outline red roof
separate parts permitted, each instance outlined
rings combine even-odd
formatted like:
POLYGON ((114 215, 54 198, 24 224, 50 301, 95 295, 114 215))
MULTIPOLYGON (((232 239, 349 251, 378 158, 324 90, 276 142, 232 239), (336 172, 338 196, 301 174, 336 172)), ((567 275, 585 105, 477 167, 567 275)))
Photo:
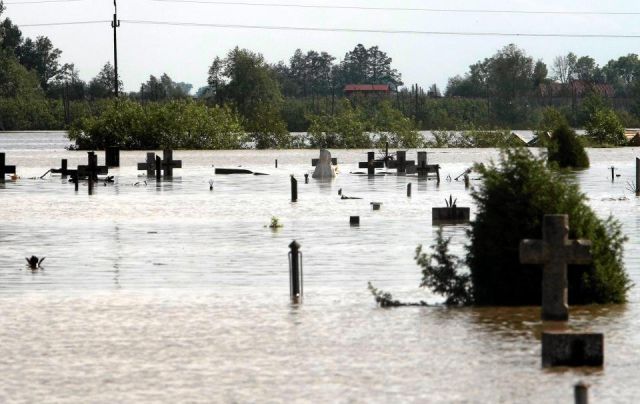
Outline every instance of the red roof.
POLYGON ((385 84, 381 85, 377 84, 347 84, 344 89, 345 92, 362 91, 373 91, 386 92, 390 91, 390 86, 385 84))

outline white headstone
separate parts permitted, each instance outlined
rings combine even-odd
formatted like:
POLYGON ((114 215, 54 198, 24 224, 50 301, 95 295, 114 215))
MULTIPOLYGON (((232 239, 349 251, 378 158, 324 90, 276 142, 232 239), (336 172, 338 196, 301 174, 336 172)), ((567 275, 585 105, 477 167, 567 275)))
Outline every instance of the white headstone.
POLYGON ((331 179, 335 177, 335 172, 332 166, 331 154, 328 150, 322 149, 320 152, 320 156, 314 172, 311 178, 318 179, 331 179))

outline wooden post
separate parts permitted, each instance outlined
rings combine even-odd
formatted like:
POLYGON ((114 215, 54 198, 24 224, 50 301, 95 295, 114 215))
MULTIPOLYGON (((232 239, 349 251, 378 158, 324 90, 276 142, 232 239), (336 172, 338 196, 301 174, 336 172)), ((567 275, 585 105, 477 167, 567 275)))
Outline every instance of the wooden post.
POLYGON ((77 192, 79 189, 79 180, 78 173, 77 170, 74 179, 74 190, 77 192))
POLYGON ((290 178, 291 180, 291 201, 293 202, 297 202, 297 181, 292 174, 290 178))
POLYGON ((303 295, 303 277, 301 257, 300 249, 300 245, 294 240, 289 246, 291 250, 289 254, 290 268, 290 296, 293 301, 297 302, 303 295))
POLYGON ((61 171, 62 173, 61 178, 66 179, 67 177, 68 162, 67 159, 62 159, 61 164, 61 171))
POLYGON ((162 161, 160 157, 161 156, 156 156, 155 159, 155 167, 156 181, 158 181, 158 183, 161 179, 162 165, 162 161))
POLYGON ((470 181, 469 176, 470 175, 466 174, 465 173, 464 178, 465 189, 469 189, 470 185, 470 181))
POLYGON ((574 392, 575 404, 588 404, 588 390, 589 386, 583 382, 580 382, 574 386, 574 392))
POLYGON ((0 183, 5 183, 5 153, 0 153, 0 183))
POLYGON ((305 175, 304 173, 305 183, 306 184, 310 183, 309 182, 309 175, 307 172, 305 175))
POLYGON ((275 159, 275 168, 278 168, 278 161, 279 160, 275 159))
POLYGON ((350 225, 353 226, 359 226, 360 221, 360 217, 358 216, 350 216, 350 225))
POLYGON ((119 167, 119 155, 120 151, 119 147, 115 146, 110 146, 105 148, 105 165, 110 168, 113 167, 119 167))
POLYGON ((409 183, 407 185, 407 197, 411 197, 412 195, 412 185, 413 184, 409 183))
POLYGON ((613 166, 610 167, 611 173, 611 181, 614 182, 615 175, 614 170, 615 172, 615 167, 613 166))

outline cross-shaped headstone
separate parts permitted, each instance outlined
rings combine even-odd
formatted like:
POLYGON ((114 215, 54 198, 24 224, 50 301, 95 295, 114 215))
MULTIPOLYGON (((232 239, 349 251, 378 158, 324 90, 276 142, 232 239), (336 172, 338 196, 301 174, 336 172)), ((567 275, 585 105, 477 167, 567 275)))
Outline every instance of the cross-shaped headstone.
POLYGON ((98 159, 96 153, 92 151, 88 153, 88 165, 79 165, 77 170, 78 172, 78 176, 81 177, 87 176, 91 180, 97 180, 99 175, 104 175, 108 174, 108 167, 104 166, 99 166, 97 161, 98 159))
POLYGON ((524 264, 540 264, 544 265, 542 280, 542 316, 543 320, 567 321, 569 316, 568 309, 568 289, 567 268, 568 264, 580 265, 592 263, 592 257, 590 252, 591 242, 587 240, 568 240, 569 230, 568 215, 564 214, 544 215, 543 240, 535 240, 525 239, 520 242, 520 262, 524 264))
POLYGON ((147 174, 147 176, 154 176, 155 172, 155 153, 151 152, 150 152, 146 154, 146 162, 144 163, 138 163, 137 165, 137 169, 140 170, 146 170, 147 174))
POLYGON ((66 159, 62 159, 61 162, 61 168, 59 169, 52 169, 51 172, 57 174, 61 174, 61 178, 65 178, 75 170, 69 170, 68 167, 68 160, 66 159))
MULTIPOLYGON (((312 166, 315 168, 320 160, 320 159, 315 158, 313 159, 312 160, 312 166)), ((333 165, 337 165, 338 163, 337 158, 332 158, 331 160, 331 164, 333 165)))
POLYGON ((411 167, 415 166, 415 161, 411 160, 412 161, 406 161, 406 151, 397 151, 396 155, 398 159, 389 162, 389 167, 397 169, 397 174, 406 174, 407 167, 411 167))
POLYGON ((367 162, 360 162, 359 164, 359 168, 367 168, 368 170, 368 175, 374 175, 375 173, 375 168, 382 168, 384 165, 384 163, 380 161, 375 161, 375 152, 368 152, 367 154, 368 158, 367 162))
POLYGON ((182 160, 173 160, 172 155, 173 151, 168 149, 163 151, 163 156, 162 165, 164 177, 173 177, 173 168, 182 168, 182 160))
POLYGON ((5 175, 8 174, 15 174, 16 172, 16 167, 12 165, 5 165, 5 153, 0 153, 0 183, 4 183, 5 181, 5 175))

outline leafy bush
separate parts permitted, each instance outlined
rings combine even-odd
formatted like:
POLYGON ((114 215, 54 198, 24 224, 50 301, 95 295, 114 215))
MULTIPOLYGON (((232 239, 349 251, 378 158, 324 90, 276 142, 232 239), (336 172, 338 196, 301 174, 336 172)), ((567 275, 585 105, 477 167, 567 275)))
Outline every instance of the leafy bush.
POLYGON ((563 124, 553 131, 552 137, 548 149, 548 161, 557 163, 559 167, 589 168, 589 159, 582 144, 573 130, 569 128, 567 124, 563 124))
POLYGON ((587 136, 596 144, 600 145, 619 146, 626 144, 626 139, 624 135, 624 128, 620 122, 615 112, 611 109, 602 109, 595 112, 586 123, 587 136))
POLYGON ((422 267, 422 280, 420 286, 432 289, 436 293, 443 295, 446 298, 445 305, 467 305, 471 303, 473 295, 472 291, 470 275, 461 273, 460 268, 460 264, 457 257, 449 253, 449 244, 451 239, 444 239, 441 226, 437 232, 436 243, 430 247, 434 253, 429 254, 422 252, 422 245, 417 247, 415 259, 420 267, 422 267))
POLYGON ((316 148, 368 148, 372 146, 372 140, 366 132, 366 124, 363 119, 363 113, 359 108, 350 106, 352 105, 346 100, 342 102, 342 107, 337 115, 314 115, 310 116, 311 124, 309 128, 309 132, 310 146, 316 148))
POLYGON ((433 131, 434 139, 426 142, 426 147, 441 148, 445 148, 449 147, 458 148, 494 148, 513 147, 522 145, 521 141, 513 136, 509 130, 478 130, 475 129, 466 131, 433 131))
POLYGON ((548 169, 543 159, 534 157, 525 149, 503 150, 499 164, 476 165, 475 169, 484 177, 483 186, 472 193, 477 206, 477 215, 468 233, 470 240, 468 247, 467 263, 471 272, 474 302, 483 305, 539 305, 541 301, 541 282, 542 270, 539 266, 523 265, 519 263, 519 243, 523 238, 540 239, 542 235, 542 222, 545 214, 568 214, 570 223, 570 237, 588 239, 592 241, 593 264, 585 266, 570 266, 568 271, 569 285, 569 301, 573 304, 604 303, 623 303, 631 283, 624 269, 622 260, 623 244, 626 238, 621 231, 621 225, 614 219, 600 220, 586 203, 586 198, 579 190, 577 185, 567 183, 561 174, 548 169))
POLYGON ((68 135, 81 149, 100 148, 115 145, 128 149, 149 149, 172 148, 205 149, 231 149, 240 148, 244 141, 244 132, 238 116, 227 107, 210 107, 191 101, 173 101, 166 103, 151 103, 143 105, 126 99, 112 101, 100 115, 80 118, 73 123, 68 135))

